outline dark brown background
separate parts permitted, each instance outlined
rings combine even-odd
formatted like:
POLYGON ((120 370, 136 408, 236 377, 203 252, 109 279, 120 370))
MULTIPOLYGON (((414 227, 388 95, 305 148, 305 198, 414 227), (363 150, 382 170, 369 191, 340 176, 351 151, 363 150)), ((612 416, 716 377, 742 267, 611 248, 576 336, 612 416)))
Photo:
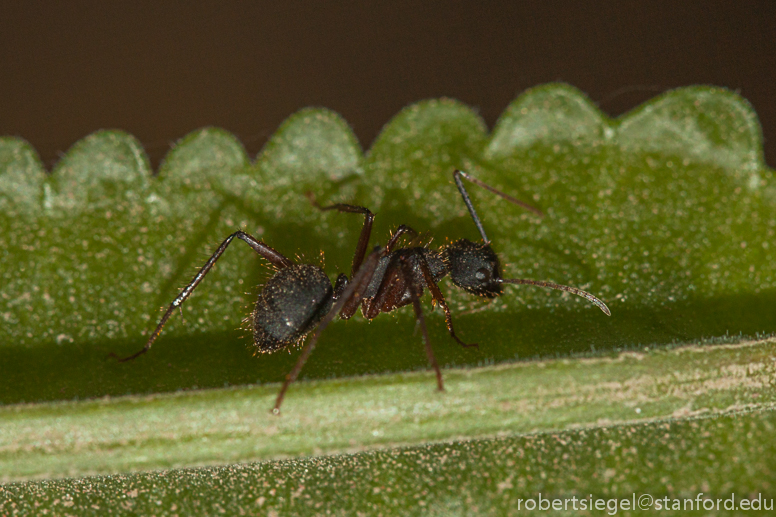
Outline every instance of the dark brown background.
POLYGON ((534 2, 424 3, 404 0, 388 2, 341 2, 320 7, 282 2, 137 2, 4 2, 0 11, 0 135, 19 135, 34 144, 48 168, 78 139, 100 128, 124 128, 144 142, 156 167, 172 141, 205 124, 221 126, 237 134, 254 155, 285 117, 304 106, 321 105, 339 111, 350 123, 366 148, 384 124, 406 104, 428 97, 451 96, 477 108, 490 126, 510 101, 524 89, 551 81, 565 81, 583 90, 608 114, 619 115, 666 89, 692 84, 714 84, 737 90, 755 106, 764 127, 767 162, 776 165, 776 3, 772 0, 731 2, 534 2))

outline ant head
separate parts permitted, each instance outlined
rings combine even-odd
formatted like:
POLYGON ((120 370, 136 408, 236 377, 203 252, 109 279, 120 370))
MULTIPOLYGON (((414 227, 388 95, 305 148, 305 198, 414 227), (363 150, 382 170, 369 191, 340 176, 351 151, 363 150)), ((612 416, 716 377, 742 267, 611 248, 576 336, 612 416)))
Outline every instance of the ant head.
POLYGON ((444 261, 448 268, 451 279, 455 285, 475 295, 493 298, 503 294, 499 261, 497 256, 489 244, 477 244, 465 239, 461 239, 445 247, 442 252, 444 261))

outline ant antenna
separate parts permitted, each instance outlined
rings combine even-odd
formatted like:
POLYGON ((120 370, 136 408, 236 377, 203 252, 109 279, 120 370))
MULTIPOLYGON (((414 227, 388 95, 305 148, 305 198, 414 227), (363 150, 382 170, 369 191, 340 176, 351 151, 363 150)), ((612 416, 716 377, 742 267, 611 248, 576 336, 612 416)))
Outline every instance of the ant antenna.
POLYGON ((601 309, 607 316, 611 316, 611 312, 604 302, 593 295, 577 288, 545 281, 538 281, 526 279, 497 279, 498 283, 519 284, 524 284, 537 286, 569 292, 587 299, 589 301, 601 309))
POLYGON ((456 169, 453 173, 453 177, 457 187, 477 228, 485 243, 489 245, 490 241, 486 235, 480 219, 477 215, 468 193, 463 184, 460 178, 462 177, 475 184, 503 198, 512 203, 522 207, 542 217, 543 213, 538 209, 530 205, 504 193, 471 176, 464 172, 456 169))

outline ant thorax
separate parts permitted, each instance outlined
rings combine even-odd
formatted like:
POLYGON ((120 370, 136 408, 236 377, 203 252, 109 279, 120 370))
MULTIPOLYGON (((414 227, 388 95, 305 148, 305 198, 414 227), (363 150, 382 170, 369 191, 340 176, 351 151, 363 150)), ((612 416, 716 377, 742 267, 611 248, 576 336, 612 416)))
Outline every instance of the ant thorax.
MULTIPOLYGON (((448 269, 442 257, 438 251, 422 247, 398 249, 381 258, 369 284, 363 296, 367 299, 373 298, 377 294, 387 275, 398 272, 402 270, 401 263, 406 262, 412 275, 412 282, 422 290, 428 286, 421 267, 421 261, 424 259, 435 283, 448 274, 448 269)), ((411 303, 411 294, 406 292, 397 308, 411 303)), ((387 278, 388 283, 392 281, 405 283, 401 275, 393 274, 393 278, 387 278)))

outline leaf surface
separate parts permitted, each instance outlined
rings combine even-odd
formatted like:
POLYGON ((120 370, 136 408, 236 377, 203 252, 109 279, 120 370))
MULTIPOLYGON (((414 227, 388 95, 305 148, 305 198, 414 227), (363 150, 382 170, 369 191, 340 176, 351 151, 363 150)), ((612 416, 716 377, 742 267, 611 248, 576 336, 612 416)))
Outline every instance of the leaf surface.
POLYGON ((422 101, 399 112, 365 153, 344 119, 325 109, 305 109, 287 119, 253 161, 233 134, 216 128, 199 129, 177 142, 155 176, 137 139, 121 131, 100 131, 75 144, 48 175, 31 145, 17 138, 0 138, 0 403, 0 463, 3 480, 242 461, 410 444, 414 448, 262 464, 1 487, 0 501, 35 501, 52 509, 75 506, 83 513, 114 507, 145 513, 160 501, 181 507, 195 490, 199 503, 246 511, 326 504, 346 485, 321 481, 335 470, 343 482, 372 488, 339 506, 369 513, 391 503, 414 509, 413 487, 424 486, 437 513, 503 513, 519 495, 541 491, 587 491, 611 495, 665 485, 667 494, 693 494, 707 485, 750 494, 773 486, 773 341, 716 346, 774 333, 776 197, 773 171, 764 165, 760 128, 752 108, 737 95, 719 88, 693 87, 671 91, 616 119, 609 119, 576 89, 555 83, 530 90, 509 105, 491 133, 473 109, 449 99, 422 101), (448 393, 434 395, 431 375, 406 373, 429 368, 410 309, 366 321, 359 316, 330 325, 302 375, 317 382, 296 384, 289 393, 280 424, 265 412, 297 353, 254 356, 249 332, 237 329, 272 271, 240 242, 231 246, 147 355, 120 365, 107 354, 127 355, 141 348, 161 313, 223 239, 240 227, 297 261, 324 265, 331 278, 349 270, 362 221, 359 216, 314 210, 304 194, 311 191, 321 203, 364 204, 377 214, 371 243, 383 243, 400 223, 426 233, 434 248, 460 238, 480 239, 450 176, 456 167, 544 211, 540 218, 474 186, 468 188, 508 278, 548 280, 589 290, 610 305, 611 319, 580 297, 527 286, 511 287, 496 301, 479 300, 442 281, 461 338, 481 343, 479 350, 461 348, 448 337, 441 312, 425 304, 431 339, 448 383, 448 393), (218 477, 224 481, 216 494, 196 487, 218 477), (634 449, 650 468, 628 467, 634 449), (381 492, 388 478, 397 480, 393 496, 381 492), (434 470, 452 458, 463 467, 434 470), (454 493, 434 488, 438 482, 456 487, 454 493), (223 388, 231 388, 169 394, 191 388, 223 388))

